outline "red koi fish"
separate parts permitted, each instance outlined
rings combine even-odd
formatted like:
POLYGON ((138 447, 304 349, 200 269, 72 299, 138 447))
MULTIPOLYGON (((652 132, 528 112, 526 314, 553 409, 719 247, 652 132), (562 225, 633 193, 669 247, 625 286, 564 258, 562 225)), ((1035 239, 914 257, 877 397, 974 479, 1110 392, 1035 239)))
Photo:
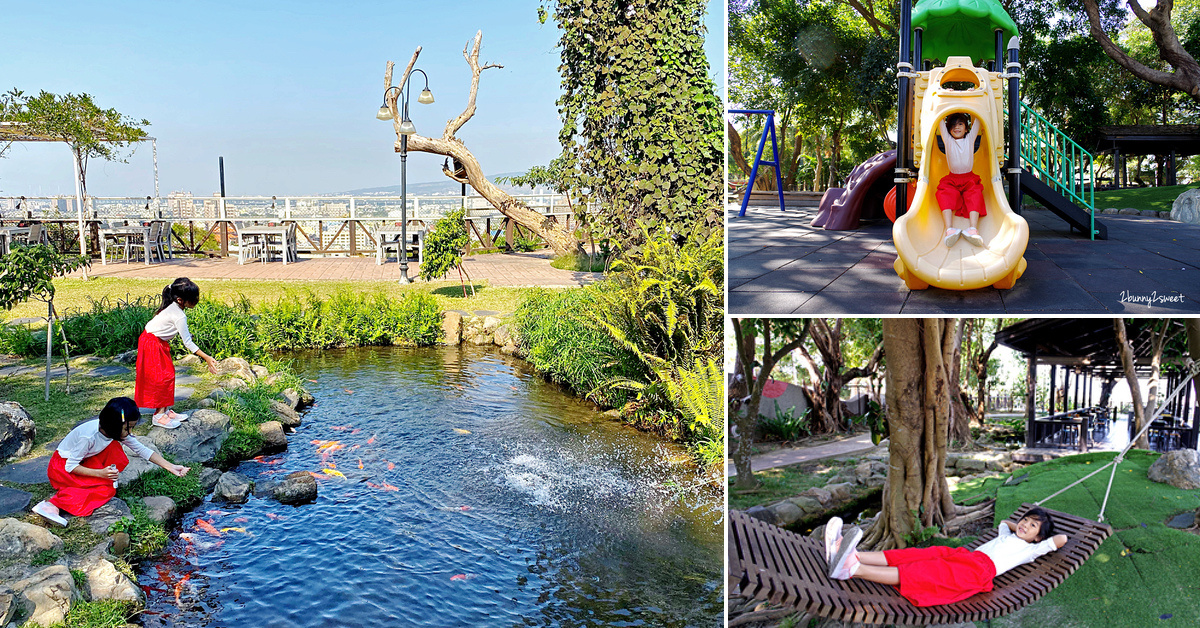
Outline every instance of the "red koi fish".
POLYGON ((398 487, 396 487, 387 483, 384 483, 381 485, 384 491, 399 491, 398 487))
POLYGON ((469 511, 472 509, 469 505, 464 505, 459 508, 459 510, 464 512, 469 511))
POLYGON ((268 518, 272 520, 278 521, 286 519, 286 517, 272 513, 265 513, 268 518))
POLYGON ((267 460, 261 455, 253 458, 252 460, 261 464, 270 465, 277 465, 283 462, 282 458, 273 460, 267 460))
POLYGON ((388 462, 387 467, 388 470, 394 470, 395 466, 392 462, 388 462))
POLYGON ((160 565, 156 567, 158 578, 160 582, 169 587, 172 585, 169 569, 166 566, 160 565))
POLYGON ((355 435, 361 432, 361 429, 355 428, 350 431, 350 435, 355 435))
POLYGON ((336 425, 329 428, 335 431, 344 431, 352 429, 352 426, 348 425, 336 425))
POLYGON ((373 435, 367 440, 367 445, 373 444, 375 441, 376 437, 377 436, 373 435))
MULTIPOLYGON (((238 517, 233 520, 236 523, 245 523, 249 521, 247 517, 238 517)), ((465 509, 469 507, 464 507, 464 509, 465 509)))
POLYGON ((180 606, 180 599, 183 586, 190 578, 190 573, 184 575, 175 585, 174 589, 175 599, 177 607, 180 606))
POLYGON ((459 580, 467 580, 467 575, 465 574, 458 574, 451 576, 450 580, 452 581, 459 580))
POLYGON ((198 519, 196 523, 197 527, 202 530, 210 534, 215 536, 220 537, 221 535, 220 531, 215 528, 209 520, 198 519))
POLYGON ((355 392, 352 390, 347 388, 343 388, 344 392, 348 394, 352 394, 355 392))

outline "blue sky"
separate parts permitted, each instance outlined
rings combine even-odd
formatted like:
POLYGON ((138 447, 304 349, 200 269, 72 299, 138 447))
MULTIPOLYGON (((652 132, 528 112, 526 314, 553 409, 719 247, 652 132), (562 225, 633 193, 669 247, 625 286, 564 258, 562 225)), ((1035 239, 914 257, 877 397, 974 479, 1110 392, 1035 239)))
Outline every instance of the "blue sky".
MULTIPOLYGON (((482 73, 476 116, 457 134, 480 160, 487 174, 518 171, 547 162, 558 154, 559 32, 552 21, 537 23, 537 0, 522 2, 260 2, 245 0, 238 2, 94 2, 6 3, 4 52, 0 56, 0 90, 90 93, 98 104, 153 123, 148 132, 157 139, 160 193, 184 189, 205 197, 219 189, 217 158, 224 156, 227 195, 304 195, 399 184, 399 157, 392 149, 392 126, 373 117, 382 101, 385 62, 392 59, 401 72, 417 45, 424 47, 416 66, 428 72, 436 103, 411 105, 410 115, 421 134, 439 136, 447 120, 462 112, 469 90, 470 73, 461 51, 478 30, 483 29, 482 61, 505 65, 482 73)), ((63 144, 16 144, 0 162, 0 196, 73 194, 71 156, 63 144)), ((125 164, 93 161, 88 170, 89 193, 101 196, 144 196, 154 193, 151 148, 147 142, 125 164)), ((710 76, 723 86, 724 1, 709 0, 706 21, 710 76)), ((440 156, 410 153, 408 181, 421 182, 440 179, 440 156)))

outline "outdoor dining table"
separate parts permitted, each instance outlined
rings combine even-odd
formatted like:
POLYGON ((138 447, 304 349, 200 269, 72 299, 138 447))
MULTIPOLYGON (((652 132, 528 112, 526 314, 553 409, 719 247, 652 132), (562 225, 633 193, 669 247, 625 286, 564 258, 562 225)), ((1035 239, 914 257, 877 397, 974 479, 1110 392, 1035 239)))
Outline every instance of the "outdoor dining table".
POLYGON ((262 252, 264 262, 269 250, 267 245, 272 237, 278 237, 282 245, 282 261, 285 266, 288 262, 288 250, 289 244, 288 240, 290 225, 279 225, 275 226, 263 225, 248 225, 240 228, 238 231, 240 237, 262 237, 264 240, 264 246, 262 252))
MULTIPOLYGON (((386 226, 378 230, 375 235, 378 240, 378 256, 377 260, 381 265, 384 258, 383 249, 384 243, 398 243, 403 234, 400 226, 386 226)), ((411 227, 407 229, 407 233, 410 238, 415 237, 418 255, 417 258, 418 263, 422 261, 424 243, 427 229, 423 227, 411 227)), ((412 246, 413 242, 410 241, 405 248, 406 249, 412 246)), ((403 254, 407 257, 407 249, 403 254)), ((398 259, 401 254, 398 249, 398 259)))
POLYGON ((106 253, 107 247, 103 245, 104 240, 111 237, 115 240, 128 239, 141 237, 144 249, 144 256, 146 265, 150 265, 150 226, 135 225, 113 226, 99 229, 99 235, 101 242, 101 251, 102 265, 107 265, 106 253))
POLYGON ((15 237, 28 236, 30 232, 30 228, 26 227, 5 227, 0 229, 0 250, 6 255, 10 252, 11 244, 15 237))

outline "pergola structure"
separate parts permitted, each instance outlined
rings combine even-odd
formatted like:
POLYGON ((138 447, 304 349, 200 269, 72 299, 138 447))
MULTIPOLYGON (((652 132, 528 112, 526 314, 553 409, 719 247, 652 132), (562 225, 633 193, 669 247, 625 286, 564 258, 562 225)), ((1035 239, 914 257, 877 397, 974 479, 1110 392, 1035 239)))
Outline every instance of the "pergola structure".
POLYGON ((1164 155, 1164 186, 1177 185, 1178 160, 1200 153, 1200 125, 1118 125, 1098 127, 1094 135, 1093 143, 1098 154, 1109 154, 1113 156, 1115 177, 1113 183, 1120 188, 1129 186, 1126 160, 1128 156, 1164 155))
MULTIPOLYGON (((1125 375, 1111 318, 1057 318, 1053 319, 1030 319, 999 330, 995 336, 997 343, 1021 353, 1028 362, 1026 412, 1026 447, 1034 447, 1047 435, 1046 426, 1055 424, 1051 419, 1091 408, 1108 409, 1111 390, 1125 375), (1047 405, 1048 417, 1036 417, 1035 398, 1038 365, 1050 366, 1051 393, 1047 405), (1099 399, 1092 399, 1095 381, 1101 381, 1101 393, 1099 399), (1061 403, 1056 399, 1060 390, 1063 394, 1061 403)), ((1200 399, 1194 399, 1194 391, 1190 386, 1167 407, 1166 412, 1172 423, 1163 429, 1178 437, 1178 447, 1196 448, 1200 424, 1200 399)), ((1135 319, 1126 323, 1126 331, 1132 348, 1137 375, 1148 376, 1153 352, 1153 319, 1135 319)), ((1177 371, 1164 373, 1165 390, 1173 390, 1183 375, 1177 371)), ((1162 365, 1179 363, 1185 355, 1172 354, 1169 345, 1162 356, 1162 365)), ((1171 323, 1183 327, 1182 322, 1171 323)))
MULTIPOLYGON (((30 132, 25 123, 5 121, 0 123, 0 144, 20 142, 63 142, 62 139, 47 135, 30 132)), ((87 255, 86 244, 83 187, 83 174, 80 170, 76 160, 72 159, 74 170, 76 193, 76 203, 79 225, 80 255, 87 255)), ((152 154, 154 174, 154 187, 155 197, 159 197, 159 184, 157 164, 157 153, 156 138, 147 136, 136 141, 150 141, 152 145, 152 154)))

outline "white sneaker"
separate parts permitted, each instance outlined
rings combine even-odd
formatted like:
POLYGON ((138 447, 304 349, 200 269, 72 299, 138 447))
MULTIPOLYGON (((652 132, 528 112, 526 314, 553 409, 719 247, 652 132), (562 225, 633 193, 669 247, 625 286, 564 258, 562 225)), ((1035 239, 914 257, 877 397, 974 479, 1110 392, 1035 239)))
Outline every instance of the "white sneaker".
POLYGON ((862 530, 856 526, 851 528, 839 543, 834 556, 830 562, 828 574, 830 578, 834 578, 847 572, 849 568, 849 564, 852 558, 856 558, 855 553, 856 547, 862 536, 862 530))
POLYGON ((48 501, 43 500, 30 509, 35 513, 52 522, 60 526, 66 526, 68 521, 59 514, 59 509, 48 501))
POLYGON ((165 413, 168 418, 175 421, 182 422, 187 420, 189 415, 185 414, 180 414, 173 411, 169 409, 165 413))
POLYGON ((860 564, 860 560, 857 555, 857 549, 851 552, 851 556, 847 559, 844 567, 832 576, 833 579, 842 580, 850 580, 858 570, 860 564))
POLYGON ((180 421, 171 419, 164 413, 162 414, 153 415, 152 424, 165 429, 174 429, 180 426, 180 421))
POLYGON ((825 555, 827 563, 831 562, 838 542, 842 537, 841 532, 843 525, 843 520, 839 517, 833 517, 826 525, 824 536, 825 540, 825 555))
POLYGON ((984 243, 981 236, 975 228, 971 228, 961 233, 963 238, 971 244, 978 247, 982 247, 984 243))
POLYGON ((948 228, 945 233, 943 242, 947 248, 953 246, 958 240, 962 234, 961 229, 948 228))

